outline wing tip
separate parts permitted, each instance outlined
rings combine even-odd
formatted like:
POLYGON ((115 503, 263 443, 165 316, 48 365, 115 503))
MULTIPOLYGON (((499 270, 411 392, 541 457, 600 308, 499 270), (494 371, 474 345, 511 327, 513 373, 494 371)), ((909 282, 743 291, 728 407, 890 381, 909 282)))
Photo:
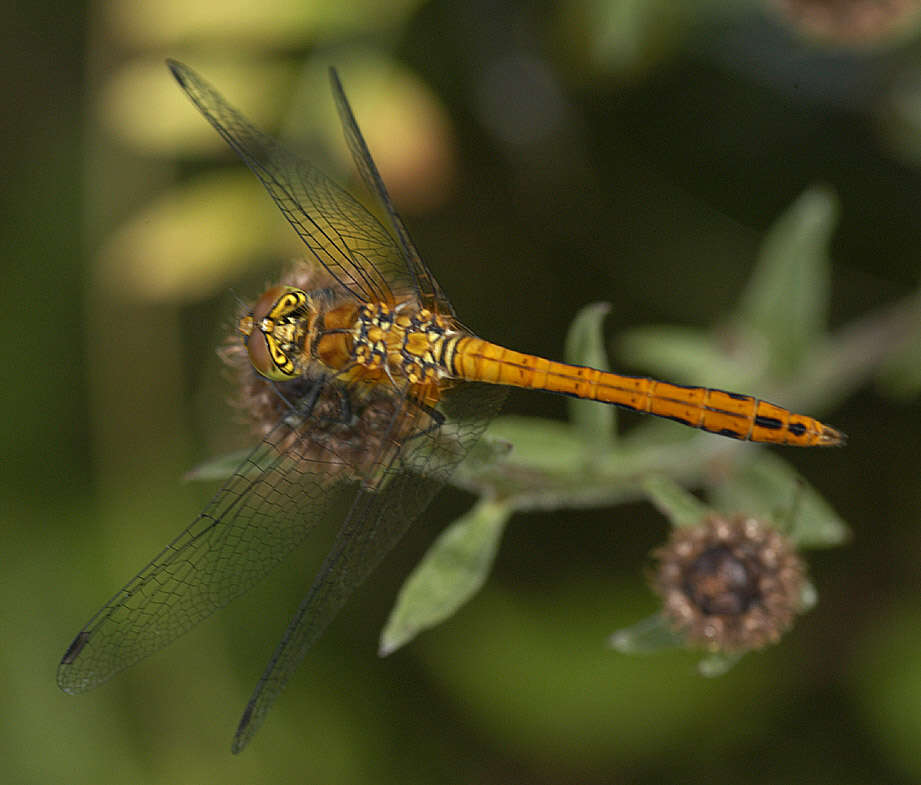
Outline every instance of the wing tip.
POLYGON ((232 754, 237 755, 245 748, 253 735, 258 728, 259 723, 254 723, 253 718, 255 707, 255 695, 249 702, 240 720, 232 742, 231 748, 232 754))
POLYGON ((76 636, 70 644, 64 654, 59 665, 64 666, 71 665, 77 658, 83 650, 90 639, 90 632, 83 630, 76 635, 76 636))
POLYGON ((329 66, 328 73, 331 86, 334 95, 342 94, 344 92, 338 71, 335 66, 329 66))
POLYGON ((170 58, 166 58, 165 62, 174 77, 180 85, 185 89, 187 88, 187 82, 186 75, 189 71, 189 68, 177 60, 170 58))

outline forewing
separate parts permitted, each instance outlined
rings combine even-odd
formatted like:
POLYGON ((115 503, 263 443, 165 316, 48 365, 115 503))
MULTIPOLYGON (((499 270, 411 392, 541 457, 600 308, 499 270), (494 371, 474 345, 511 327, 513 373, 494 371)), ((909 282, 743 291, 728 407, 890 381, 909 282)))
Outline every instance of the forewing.
POLYGON ((449 417, 440 428, 429 414, 419 414, 412 433, 401 441, 401 448, 386 465, 374 490, 362 490, 356 499, 331 551, 286 631, 245 710, 233 742, 233 752, 242 750, 262 724, 268 711, 302 660, 355 588, 367 578, 377 565, 403 535, 481 435, 488 421, 498 410, 505 395, 504 387, 469 383, 447 391, 439 410, 449 417))
POLYGON ((169 59, 168 65, 180 85, 204 116, 258 177, 276 204, 315 257, 338 283, 360 300, 393 302, 395 298, 416 293, 412 275, 393 238, 374 216, 356 200, 310 164, 287 150, 273 138, 257 129, 207 82, 189 67, 169 59))
POLYGON ((406 262, 419 302, 434 312, 454 315, 453 308, 431 272, 422 260, 402 220, 392 202, 360 130, 335 69, 330 68, 331 86, 345 137, 354 162, 366 186, 377 198, 386 213, 406 262))

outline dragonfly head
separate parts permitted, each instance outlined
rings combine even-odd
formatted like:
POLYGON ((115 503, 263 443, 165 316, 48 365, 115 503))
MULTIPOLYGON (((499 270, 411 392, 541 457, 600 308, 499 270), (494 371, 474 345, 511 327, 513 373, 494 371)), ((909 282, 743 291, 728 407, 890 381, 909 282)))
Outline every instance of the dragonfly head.
POLYGON ((252 365, 259 374, 274 381, 285 381, 298 377, 301 372, 300 357, 303 353, 311 307, 310 296, 302 290, 290 286, 278 285, 270 288, 263 293, 250 311, 239 320, 238 330, 242 335, 252 365))

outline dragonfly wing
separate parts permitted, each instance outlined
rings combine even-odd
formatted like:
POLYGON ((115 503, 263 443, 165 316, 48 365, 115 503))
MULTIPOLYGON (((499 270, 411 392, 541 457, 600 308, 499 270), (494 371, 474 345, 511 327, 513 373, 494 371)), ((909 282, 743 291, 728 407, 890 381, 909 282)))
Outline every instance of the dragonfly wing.
POLYGON ((387 215, 404 257, 419 300, 424 306, 436 312, 454 314, 453 309, 433 275, 421 258, 402 220, 392 202, 360 130, 335 69, 329 69, 332 90, 345 137, 354 162, 366 186, 377 198, 387 215))
POLYGON ((382 474, 376 490, 363 490, 356 499, 331 551, 273 655, 242 716, 233 743, 234 754, 241 751, 260 727, 267 713, 309 650, 342 607, 354 589, 365 580, 407 530, 483 432, 488 421, 498 410, 505 396, 505 390, 499 386, 469 383, 448 391, 438 408, 451 418, 440 426, 428 415, 420 416, 414 430, 382 474))
POLYGON ((258 130, 205 80, 189 67, 169 59, 168 66, 180 85, 203 115, 256 175, 286 218, 316 258, 338 283, 360 300, 390 302, 399 297, 416 293, 413 278, 393 238, 377 219, 356 200, 317 169, 285 148, 272 137, 258 130))
MULTIPOLYGON (((260 727, 267 713, 311 647, 343 606, 355 587, 364 580, 409 528, 415 515, 387 516, 375 526, 367 526, 368 520, 386 515, 385 506, 393 503, 393 494, 407 492, 407 478, 393 479, 382 493, 362 491, 338 536, 334 547, 285 633, 245 710, 235 735, 232 748, 234 753, 241 751, 260 727)), ((414 504, 420 512, 440 487, 439 483, 413 478, 409 483, 414 504)))
MULTIPOLYGON (((331 515, 337 504, 344 504, 357 483, 344 481, 361 475, 350 447, 341 448, 329 435, 329 423, 291 415, 274 428, 245 460, 194 521, 128 583, 87 623, 71 644, 58 667, 58 685, 66 692, 79 693, 96 687, 121 670, 158 651, 218 609, 245 592, 306 538, 315 525, 331 515)), ((372 424, 373 409, 358 410, 354 433, 372 424)))

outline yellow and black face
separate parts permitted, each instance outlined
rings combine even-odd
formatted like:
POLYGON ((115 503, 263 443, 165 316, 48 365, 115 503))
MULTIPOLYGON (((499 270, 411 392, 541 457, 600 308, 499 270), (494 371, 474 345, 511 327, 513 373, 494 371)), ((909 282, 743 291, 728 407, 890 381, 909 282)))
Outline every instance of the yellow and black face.
POLYGON ((278 285, 270 288, 261 295, 250 313, 239 319, 238 330, 242 335, 252 365, 259 374, 274 381, 286 381, 295 378, 301 373, 299 356, 303 353, 311 307, 309 295, 302 290, 290 286, 278 285))

